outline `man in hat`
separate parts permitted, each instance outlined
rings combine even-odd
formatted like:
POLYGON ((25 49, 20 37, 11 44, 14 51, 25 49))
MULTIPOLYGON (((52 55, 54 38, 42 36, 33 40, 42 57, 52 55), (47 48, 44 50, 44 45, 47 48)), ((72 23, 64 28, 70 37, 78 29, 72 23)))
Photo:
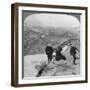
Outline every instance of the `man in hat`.
POLYGON ((73 64, 76 65, 75 60, 76 62, 77 56, 76 58, 76 54, 78 50, 74 45, 73 47, 71 43, 70 45, 71 46, 70 53, 72 57, 73 55, 73 64))
POLYGON ((48 62, 49 64, 51 60, 52 61, 53 50, 54 52, 53 48, 50 43, 46 46, 45 51, 48 58, 48 62))

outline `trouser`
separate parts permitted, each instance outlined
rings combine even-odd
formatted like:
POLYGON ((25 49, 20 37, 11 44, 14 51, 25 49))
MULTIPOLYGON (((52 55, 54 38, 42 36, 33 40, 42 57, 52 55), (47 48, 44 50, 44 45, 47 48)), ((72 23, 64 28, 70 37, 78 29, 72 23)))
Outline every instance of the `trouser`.
POLYGON ((75 63, 76 59, 76 54, 74 54, 73 57, 73 64, 77 64, 75 63))
POLYGON ((52 61, 52 55, 47 55, 48 59, 48 63, 52 61))

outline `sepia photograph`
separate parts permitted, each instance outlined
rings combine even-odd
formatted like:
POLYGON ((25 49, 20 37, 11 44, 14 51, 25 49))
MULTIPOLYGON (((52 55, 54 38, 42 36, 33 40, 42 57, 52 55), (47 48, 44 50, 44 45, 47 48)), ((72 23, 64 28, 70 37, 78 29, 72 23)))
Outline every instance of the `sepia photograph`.
POLYGON ((87 81, 87 7, 66 6, 50 5, 37 4, 33 4, 15 3, 17 4, 12 4, 12 53, 11 72, 12 86, 26 86, 33 85, 31 86, 42 85, 54 85, 58 84, 79 83, 86 83, 87 81))

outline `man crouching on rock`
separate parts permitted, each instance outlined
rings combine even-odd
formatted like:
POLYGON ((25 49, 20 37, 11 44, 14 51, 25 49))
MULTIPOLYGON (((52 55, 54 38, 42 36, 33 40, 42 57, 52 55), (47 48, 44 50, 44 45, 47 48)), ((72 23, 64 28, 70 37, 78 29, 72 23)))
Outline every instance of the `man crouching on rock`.
POLYGON ((46 46, 45 51, 48 59, 48 63, 50 63, 52 60, 53 50, 54 52, 53 48, 50 43, 46 46))

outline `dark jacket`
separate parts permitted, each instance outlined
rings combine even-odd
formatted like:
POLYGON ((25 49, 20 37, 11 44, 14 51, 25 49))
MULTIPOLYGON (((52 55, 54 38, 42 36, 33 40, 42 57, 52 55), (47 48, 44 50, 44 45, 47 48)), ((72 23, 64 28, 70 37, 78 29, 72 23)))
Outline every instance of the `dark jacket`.
POLYGON ((45 50, 46 52, 46 54, 53 53, 53 47, 49 46, 47 46, 45 50))
POLYGON ((58 61, 62 59, 66 60, 65 56, 63 54, 62 56, 61 50, 62 52, 62 48, 58 48, 60 49, 56 51, 56 61, 58 61))
POLYGON ((72 46, 70 50, 70 54, 72 55, 76 54, 77 48, 73 46, 72 46))

